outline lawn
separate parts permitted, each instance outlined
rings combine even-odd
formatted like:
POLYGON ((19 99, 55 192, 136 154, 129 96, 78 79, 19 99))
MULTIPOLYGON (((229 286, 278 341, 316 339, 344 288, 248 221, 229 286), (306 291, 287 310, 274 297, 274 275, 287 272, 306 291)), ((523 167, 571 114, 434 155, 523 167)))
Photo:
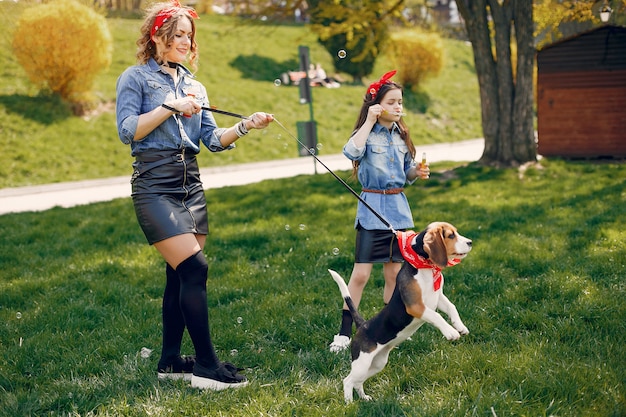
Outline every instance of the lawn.
MULTIPOLYGON (((457 342, 448 342, 432 326, 426 326, 391 354, 389 365, 364 386, 374 401, 344 405, 341 380, 349 371, 348 353, 331 354, 327 347, 339 326, 340 294, 326 269, 332 268, 349 277, 353 256, 353 219, 356 200, 329 173, 207 191, 212 229, 205 252, 210 262, 208 299, 213 336, 221 358, 245 367, 252 384, 241 390, 217 393, 196 391, 184 383, 158 382, 155 371, 160 343, 160 299, 164 282, 164 262, 143 240, 129 198, 74 208, 0 216, 0 352, 0 415, 13 416, 457 416, 625 416, 626 349, 625 259, 626 165, 618 163, 569 162, 546 160, 529 170, 497 170, 475 166, 434 166, 433 179, 407 189, 418 229, 435 220, 449 221, 474 242, 474 249, 460 265, 445 270, 447 295, 456 305, 471 333, 457 342)), ((369 317, 382 307, 382 271, 376 268, 361 305, 362 315, 369 317)), ((184 353, 193 352, 186 335, 184 353)))
MULTIPOLYGON (((446 294, 454 302, 471 333, 457 342, 448 342, 432 326, 426 326, 391 354, 389 365, 364 386, 374 401, 344 405, 341 380, 349 372, 349 353, 331 354, 327 346, 338 329, 342 299, 326 269, 333 268, 347 278, 353 266, 355 198, 328 173, 207 191, 211 229, 205 252, 210 264, 208 295, 212 334, 221 358, 243 366, 252 384, 241 390, 217 393, 192 390, 187 384, 158 381, 155 373, 160 345, 160 306, 164 280, 164 262, 144 241, 129 198, 80 207, 0 216, 0 370, 0 416, 368 416, 582 416, 617 417, 626 415, 626 303, 625 266, 626 164, 618 162, 544 160, 529 169, 492 169, 470 164, 433 164, 433 179, 407 188, 418 230, 433 220, 449 221, 474 242, 474 251, 459 265, 446 270, 446 294)), ((109 22, 115 42, 113 64, 97 79, 95 88, 104 105, 99 112, 84 118, 72 117, 66 105, 32 87, 8 48, 0 49, 0 188, 131 174, 129 150, 117 139, 112 105, 118 73, 133 63, 139 20, 111 18, 109 22)), ((198 78, 207 85, 213 105, 239 113, 269 110, 288 128, 309 117, 309 107, 299 105, 295 87, 273 84, 282 71, 297 68, 297 46, 309 45, 312 60, 330 68, 330 57, 305 26, 252 25, 228 18, 203 16, 198 22, 201 59, 198 78)), ((470 46, 460 41, 446 41, 446 60, 442 75, 425 83, 419 93, 407 96, 407 120, 416 144, 460 141, 480 136, 480 105, 470 46)), ((339 89, 314 89, 314 108, 322 154, 339 153, 357 117, 364 87, 346 83, 339 89)), ((217 155, 204 151, 199 159, 204 167, 296 157, 298 148, 285 132, 274 126, 241 142, 236 152, 217 155)), ((381 308, 383 280, 377 267, 360 303, 363 316, 370 317, 381 308)), ((24 4, 0 1, 3 44, 11 45, 11 30, 24 4)), ((374 71, 378 75, 390 69, 382 58, 374 71)), ((192 353, 191 341, 185 336, 183 353, 192 353)), ((235 122, 219 115, 221 125, 235 122)))

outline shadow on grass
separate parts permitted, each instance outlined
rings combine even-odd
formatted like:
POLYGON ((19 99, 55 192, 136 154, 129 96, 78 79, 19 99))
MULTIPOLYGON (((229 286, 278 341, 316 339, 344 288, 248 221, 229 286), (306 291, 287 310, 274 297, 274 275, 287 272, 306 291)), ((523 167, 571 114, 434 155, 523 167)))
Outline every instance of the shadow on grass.
POLYGON ((49 125, 61 120, 74 116, 69 105, 61 100, 59 96, 48 94, 41 94, 34 97, 16 94, 10 95, 0 95, 0 105, 4 106, 7 112, 16 114, 39 123, 49 125))
POLYGON ((297 60, 293 59, 282 62, 278 62, 270 58, 254 54, 252 55, 244 56, 240 55, 229 63, 230 65, 241 72, 243 77, 248 79, 260 81, 273 81, 280 78, 280 74, 289 71, 293 71, 299 69, 299 64, 297 60))
POLYGON ((403 95, 403 105, 406 110, 413 112, 426 113, 432 102, 430 96, 426 93, 422 91, 412 91, 408 89, 405 89, 403 95))

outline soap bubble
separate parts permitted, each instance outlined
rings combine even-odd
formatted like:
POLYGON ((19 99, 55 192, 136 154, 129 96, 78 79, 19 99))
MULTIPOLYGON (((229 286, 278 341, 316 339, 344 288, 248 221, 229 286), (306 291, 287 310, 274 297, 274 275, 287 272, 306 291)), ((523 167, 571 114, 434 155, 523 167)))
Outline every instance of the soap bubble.
POLYGON ((22 313, 21 312, 17 312, 16 314, 16 318, 19 319, 23 318, 22 317, 22 313))
POLYGON ((338 51, 338 56, 341 60, 342 59, 346 58, 347 54, 345 50, 344 51, 343 49, 338 51))
POLYGON ((285 225, 285 230, 288 231, 290 230, 290 225, 288 224, 285 225))
POLYGON ((339 248, 333 248, 332 252, 335 256, 339 254, 340 252, 339 248))
POLYGON ((238 324, 242 324, 243 320, 243 318, 241 317, 237 317, 236 321, 237 321, 238 324))
POLYGON ((300 230, 303 231, 306 229, 306 225, 304 224, 300 224, 299 227, 300 230))
POLYGON ((282 83, 280 79, 275 79, 274 81, 274 85, 277 87, 281 86, 282 83))

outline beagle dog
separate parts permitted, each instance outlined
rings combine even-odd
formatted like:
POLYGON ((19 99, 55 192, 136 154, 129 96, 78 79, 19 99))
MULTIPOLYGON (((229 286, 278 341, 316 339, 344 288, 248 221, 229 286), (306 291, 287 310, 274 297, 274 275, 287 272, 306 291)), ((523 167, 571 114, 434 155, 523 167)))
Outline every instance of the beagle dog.
POLYGON ((401 250, 405 261, 397 276, 395 289, 389 303, 376 315, 367 321, 363 319, 353 303, 346 283, 336 271, 328 270, 337 284, 357 326, 357 330, 351 345, 352 362, 350 374, 343 380, 345 402, 352 402, 354 388, 363 400, 371 399, 363 390, 364 382, 384 368, 391 350, 409 337, 426 322, 438 328, 447 340, 456 340, 470 332, 463 323, 456 308, 443 293, 443 281, 442 268, 458 264, 472 249, 472 241, 460 235, 452 224, 441 222, 434 222, 418 234, 412 231, 396 232, 401 250), (452 326, 435 310, 442 310, 450 319, 452 326))

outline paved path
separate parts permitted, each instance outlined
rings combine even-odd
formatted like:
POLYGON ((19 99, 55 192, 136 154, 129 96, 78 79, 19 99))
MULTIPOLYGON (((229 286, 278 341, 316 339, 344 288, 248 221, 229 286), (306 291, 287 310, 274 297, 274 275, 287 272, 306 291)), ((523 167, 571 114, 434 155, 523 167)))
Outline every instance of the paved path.
MULTIPOLYGON (((42 185, 0 189, 0 215, 9 213, 46 210, 56 206, 70 207, 121 198, 129 197, 131 190, 128 176, 42 185)), ((265 180, 290 177, 298 175, 327 174, 327 170, 310 156, 283 160, 233 165, 211 168, 200 168, 205 189, 251 184, 265 180)), ((452 161, 475 161, 481 157, 484 147, 484 139, 475 139, 460 142, 417 146, 418 157, 425 151, 429 162, 452 161)), ((342 155, 319 155, 318 158, 332 171, 351 170, 351 162, 342 155)))

